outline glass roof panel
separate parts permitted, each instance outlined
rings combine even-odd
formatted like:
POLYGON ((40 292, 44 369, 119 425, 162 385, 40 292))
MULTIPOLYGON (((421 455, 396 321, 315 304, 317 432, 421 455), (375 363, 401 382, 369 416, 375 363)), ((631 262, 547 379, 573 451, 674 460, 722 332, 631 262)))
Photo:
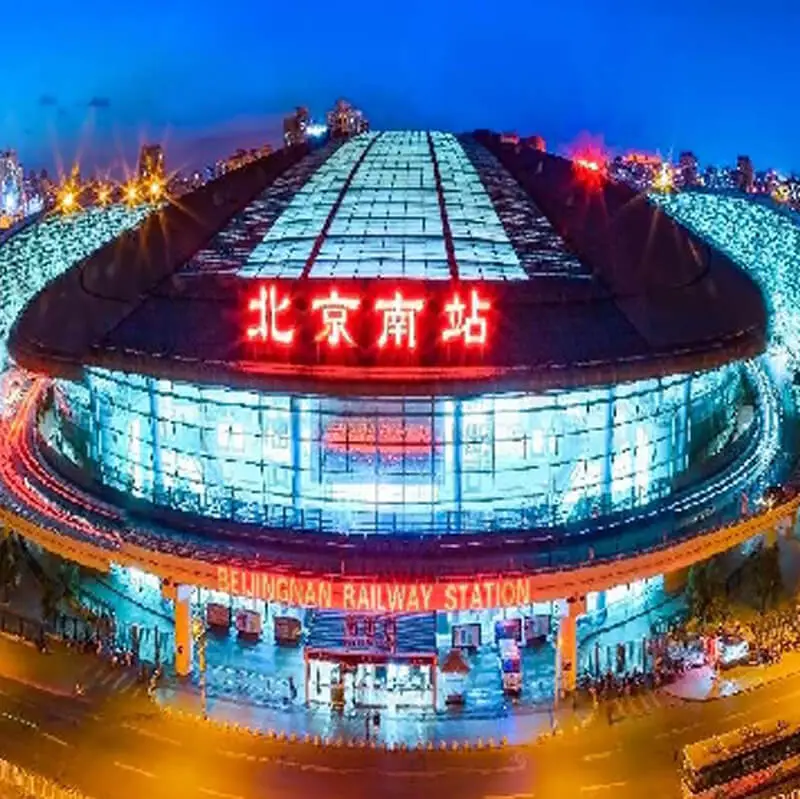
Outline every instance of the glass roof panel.
MULTIPOLYGON (((310 277, 404 277, 446 281, 451 275, 435 169, 438 165, 441 192, 459 275, 466 279, 523 280, 535 275, 555 274, 588 276, 588 271, 567 249, 540 211, 493 157, 469 140, 463 143, 451 134, 418 130, 363 134, 344 143, 326 159, 314 153, 292 170, 281 200, 260 215, 259 234, 251 224, 247 243, 224 231, 217 236, 212 251, 192 260, 247 277, 301 277, 319 237, 324 233, 310 271, 310 277), (314 171, 303 166, 312 159, 314 171)), ((267 203, 277 190, 274 186, 255 202, 267 203)), ((247 208, 240 216, 245 220, 252 211, 247 208)))
POLYGON ((281 277, 296 278, 302 274, 314 244, 335 204, 343 186, 353 168, 374 137, 374 133, 366 133, 350 140, 337 149, 313 174, 298 192, 261 241, 249 255, 238 271, 241 277, 281 277))
MULTIPOLYGON (((505 235, 508 236, 526 274, 532 277, 545 276, 562 276, 590 278, 591 271, 571 252, 548 220, 521 186, 503 167, 494 155, 471 139, 465 138, 462 142, 462 151, 474 166, 505 235)), ((491 233, 487 229, 483 238, 490 239, 491 233)))
POLYGON ((440 172, 448 219, 453 239, 454 251, 460 277, 466 279, 525 280, 528 276, 523 268, 477 172, 458 140, 450 134, 431 133, 440 172))
POLYGON ((277 178, 261 195, 235 216, 233 220, 215 235, 207 245, 196 253, 184 267, 185 272, 237 273, 280 216, 287 210, 296 195, 324 162, 329 154, 329 150, 320 150, 310 154, 277 178))
POLYGON ((450 273, 446 253, 434 171, 427 134, 420 130, 382 133, 369 151, 354 176, 337 212, 311 274, 312 277, 402 277, 432 279, 449 279, 450 273))

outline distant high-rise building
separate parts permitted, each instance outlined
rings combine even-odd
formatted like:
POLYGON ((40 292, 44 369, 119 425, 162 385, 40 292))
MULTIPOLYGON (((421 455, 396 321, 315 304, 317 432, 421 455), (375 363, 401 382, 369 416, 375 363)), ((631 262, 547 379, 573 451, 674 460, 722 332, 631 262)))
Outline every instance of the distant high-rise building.
POLYGON ((615 180, 628 185, 637 191, 645 192, 650 190, 656 178, 661 172, 663 164, 661 156, 640 152, 632 152, 622 156, 616 156, 608 166, 609 175, 615 180))
POLYGON ((284 143, 288 147, 305 143, 306 139, 308 126, 310 122, 310 118, 308 109, 304 107, 297 107, 294 113, 284 119, 283 123, 284 143))
POLYGON ((538 135, 531 135, 523 139, 521 143, 530 149, 544 152, 546 149, 544 138, 538 135))
POLYGON ((331 138, 348 138, 369 130, 369 123, 362 111, 356 108, 344 99, 339 99, 327 116, 327 126, 331 138))
POLYGON ((144 144, 140 149, 137 170, 137 176, 140 181, 145 181, 154 179, 161 180, 165 179, 165 161, 163 147, 159 144, 144 144))
POLYGON ((0 215, 15 216, 23 212, 24 199, 23 182, 23 171, 15 151, 10 150, 0 153, 0 215))
POLYGON ((754 168, 751 159, 745 155, 741 155, 737 157, 736 178, 736 187, 741 191, 749 193, 753 191, 755 178, 754 168))
POLYGON ((782 182, 779 175, 774 169, 770 169, 760 176, 761 192, 773 195, 777 188, 782 182))
POLYGON ((267 156, 271 153, 272 149, 269 145, 263 145, 258 148, 247 149, 239 148, 225 161, 224 172, 228 172, 242 167, 259 159, 267 156))
POLYGON ((684 187, 692 187, 699 185, 699 177, 698 160, 694 153, 690 151, 684 151, 679 155, 678 169, 678 173, 680 185, 684 187))
POLYGON ((731 167, 720 167, 708 166, 705 172, 704 179, 704 184, 706 188, 719 191, 728 191, 737 188, 738 184, 738 174, 737 170, 731 167))

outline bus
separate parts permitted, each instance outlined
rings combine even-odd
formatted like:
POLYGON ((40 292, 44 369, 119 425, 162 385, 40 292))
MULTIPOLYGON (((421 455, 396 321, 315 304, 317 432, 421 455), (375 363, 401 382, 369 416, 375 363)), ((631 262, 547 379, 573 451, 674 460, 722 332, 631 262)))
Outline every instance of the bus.
POLYGON ((686 799, 733 799, 737 797, 750 797, 769 787, 778 788, 800 778, 800 713, 761 721, 735 729, 727 733, 687 745, 682 752, 681 767, 682 796, 686 799))

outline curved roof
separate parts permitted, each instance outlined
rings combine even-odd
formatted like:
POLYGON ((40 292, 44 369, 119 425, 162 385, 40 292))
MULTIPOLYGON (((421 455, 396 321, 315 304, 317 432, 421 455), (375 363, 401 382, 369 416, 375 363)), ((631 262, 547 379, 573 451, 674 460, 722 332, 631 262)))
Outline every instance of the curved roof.
POLYGON ((578 178, 571 162, 539 151, 503 144, 489 133, 458 137, 436 132, 369 133, 316 151, 288 148, 221 178, 151 216, 137 231, 128 233, 56 279, 28 305, 13 329, 9 350, 24 367, 74 377, 85 364, 183 379, 234 385, 320 391, 320 380, 352 393, 419 393, 517 387, 544 388, 617 382, 710 367, 763 350, 767 315, 758 287, 722 253, 707 246, 641 196, 601 177, 592 185, 578 178), (403 352, 374 347, 381 321, 367 320, 369 311, 399 292, 420 297, 427 316, 416 321, 417 347, 403 352), (449 319, 452 296, 466 297, 477 286, 492 335, 472 349, 443 346, 435 320, 449 319), (354 347, 325 350, 318 343, 315 299, 337 291, 361 302, 354 347), (253 299, 266 286, 275 290, 273 310, 287 311, 282 323, 296 333, 290 347, 257 347, 251 339, 253 299))

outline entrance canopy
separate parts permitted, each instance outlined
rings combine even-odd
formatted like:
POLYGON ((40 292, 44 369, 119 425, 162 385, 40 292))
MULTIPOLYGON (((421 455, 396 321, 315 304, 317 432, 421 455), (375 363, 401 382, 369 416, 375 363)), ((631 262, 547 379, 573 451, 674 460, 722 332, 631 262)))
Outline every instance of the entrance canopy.
POLYGON ((345 613, 334 611, 322 611, 315 613, 310 626, 306 650, 306 658, 314 660, 332 660, 347 664, 372 663, 406 663, 410 665, 422 665, 436 663, 435 613, 407 614, 345 613))
POLYGON ((437 652, 408 652, 400 653, 374 649, 346 649, 342 648, 330 649, 312 649, 306 648, 305 657, 309 660, 316 660, 337 663, 341 665, 354 666, 364 664, 385 665, 390 663, 414 666, 431 666, 437 663, 437 652))

